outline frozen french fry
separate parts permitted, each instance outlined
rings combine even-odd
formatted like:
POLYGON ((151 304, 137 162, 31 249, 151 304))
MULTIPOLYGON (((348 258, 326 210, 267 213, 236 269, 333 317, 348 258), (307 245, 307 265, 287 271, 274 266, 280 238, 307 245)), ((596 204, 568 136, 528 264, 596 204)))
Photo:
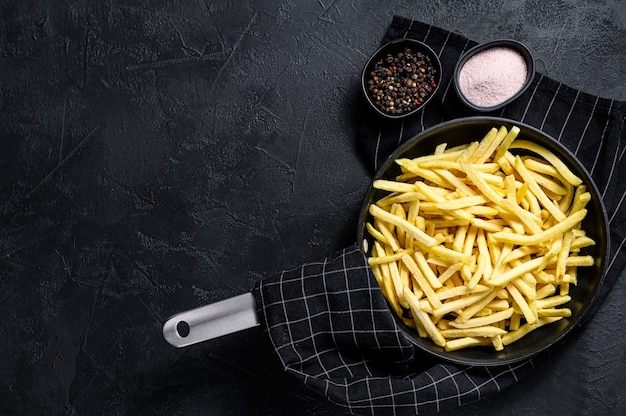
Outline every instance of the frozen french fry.
POLYGON ((392 180, 376 180, 373 187, 389 193, 368 207, 372 220, 365 226, 374 241, 368 260, 381 289, 396 314, 422 337, 428 337, 437 345, 449 351, 482 346, 499 351, 536 329, 571 315, 569 286, 577 281, 577 268, 592 266, 596 259, 584 254, 584 248, 596 244, 581 228, 590 194, 581 180, 550 151, 534 143, 516 139, 521 130, 515 126, 509 130, 504 127, 491 129, 484 137, 468 144, 450 148, 443 142, 433 154, 396 160, 403 172, 392 180))

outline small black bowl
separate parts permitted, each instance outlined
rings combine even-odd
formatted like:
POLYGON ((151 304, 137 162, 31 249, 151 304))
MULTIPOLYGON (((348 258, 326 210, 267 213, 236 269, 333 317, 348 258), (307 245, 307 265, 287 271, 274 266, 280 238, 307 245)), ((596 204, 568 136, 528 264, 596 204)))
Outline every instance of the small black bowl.
POLYGON ((468 107, 476 111, 487 112, 497 110, 509 104, 520 96, 528 88, 534 77, 535 73, 535 62, 531 52, 525 45, 517 41, 505 39, 503 40, 495 40, 475 46, 463 54, 460 58, 455 68, 453 77, 455 89, 462 102, 468 107), (498 47, 511 49, 519 53, 524 60, 526 65, 526 77, 522 86, 512 95, 507 99, 497 104, 490 106, 481 106, 467 98, 463 91, 459 81, 460 74, 463 67, 470 59, 482 52, 498 47))
MULTIPOLYGON (((588 172, 573 154, 557 141, 542 131, 523 123, 503 118, 486 116, 477 116, 448 121, 432 127, 418 134, 398 148, 387 160, 372 180, 383 179, 394 180, 401 172, 401 168, 394 160, 401 158, 413 158, 433 153, 437 145, 445 142, 451 147, 479 140, 493 127, 505 126, 509 131, 514 125, 520 128, 519 139, 537 143, 553 153, 570 168, 573 173, 582 179, 591 195, 591 199, 586 207, 589 212, 582 223, 582 227, 590 238, 596 241, 595 245, 584 249, 581 254, 590 255, 596 260, 594 266, 579 268, 578 273, 578 284, 570 286, 571 301, 566 305, 571 309, 572 315, 557 322, 538 328, 519 340, 507 346, 501 351, 496 351, 490 347, 476 347, 452 351, 448 351, 438 346, 428 338, 421 338, 415 329, 408 326, 390 308, 390 312, 406 338, 422 350, 442 360, 464 365, 494 366, 509 364, 530 358, 559 342, 576 327, 580 324, 596 299, 603 282, 608 260, 609 246, 609 234, 607 213, 598 189, 588 172)), ((364 200, 360 215, 357 238, 365 255, 369 256, 374 239, 367 230, 366 225, 372 218, 368 211, 370 205, 389 193, 375 188, 371 184, 364 200)), ((515 154, 523 152, 516 149, 515 154)))
MULTIPOLYGON (((437 55, 432 49, 422 42, 412 39, 396 39, 385 44, 374 53, 367 62, 362 72, 361 82, 363 93, 367 101, 374 111, 380 115, 388 119, 398 119, 410 116, 418 111, 425 106, 427 102, 431 100, 440 86, 442 75, 442 70, 441 63, 437 55), (432 80, 428 81, 428 88, 432 88, 425 97, 419 99, 419 104, 411 103, 411 107, 399 113, 387 111, 383 106, 379 105, 369 90, 369 82, 372 78, 371 73, 376 70, 378 62, 389 54, 395 56, 399 53, 404 52, 407 47, 415 54, 421 53, 430 60, 430 66, 432 69, 432 80)), ((414 72, 403 72, 397 76, 403 81, 409 79, 414 72)))

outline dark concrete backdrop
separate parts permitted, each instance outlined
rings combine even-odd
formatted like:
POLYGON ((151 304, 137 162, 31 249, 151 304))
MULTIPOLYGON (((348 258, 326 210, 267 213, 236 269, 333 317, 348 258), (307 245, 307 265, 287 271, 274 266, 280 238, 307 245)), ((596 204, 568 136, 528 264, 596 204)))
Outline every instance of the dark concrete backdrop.
MULTIPOLYGON (((535 55, 539 71, 571 86, 607 98, 626 100, 626 4, 620 0, 429 1, 305 0, 262 1, 13 1, 0 3, 0 415, 338 415, 344 413, 291 381, 282 371, 259 327, 177 351, 161 337, 161 326, 169 315, 244 292, 265 276, 328 255, 354 241, 357 212, 371 174, 354 147, 358 128, 359 74, 369 55, 375 50, 394 14, 425 21, 480 41, 509 37, 526 43, 535 55)), ((514 388, 490 400, 460 409, 459 415, 625 414, 626 353, 624 310, 626 288, 621 280, 579 341, 564 349, 551 368, 538 369, 514 388)))

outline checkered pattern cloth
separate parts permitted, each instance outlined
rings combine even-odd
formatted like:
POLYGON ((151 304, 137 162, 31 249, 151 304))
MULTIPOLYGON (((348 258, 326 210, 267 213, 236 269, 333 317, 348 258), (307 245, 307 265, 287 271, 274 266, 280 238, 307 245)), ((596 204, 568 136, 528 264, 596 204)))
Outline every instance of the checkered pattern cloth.
POLYGON ((351 413, 369 415, 412 415, 451 409, 495 393, 511 385, 534 367, 532 361, 510 366, 485 368, 463 368, 453 365, 434 362, 430 357, 417 351, 396 326, 363 254, 355 245, 343 250, 336 256, 317 263, 312 263, 281 273, 277 279, 264 280, 255 291, 262 323, 266 326, 271 341, 285 369, 313 389, 326 396, 330 401, 348 408, 351 413))
MULTIPOLYGON (((322 261, 306 264, 261 281, 253 290, 257 302, 260 319, 285 370, 310 388, 356 415, 413 415, 449 411, 497 393, 513 385, 532 370, 540 356, 517 364, 495 367, 466 367, 438 361, 413 347, 396 325, 363 254, 355 244, 322 261)), ((594 308, 599 308, 604 298, 624 269, 626 258, 622 253, 626 237, 625 206, 626 182, 619 180, 619 171, 626 172, 624 126, 626 103, 596 97, 571 88, 538 73, 530 88, 517 100, 496 115, 524 122, 545 131, 575 153, 596 181, 607 208, 610 224, 610 258, 604 286, 594 308)), ((398 145, 423 130, 448 119, 474 115, 461 105, 451 84, 450 74, 446 73, 436 97, 416 116, 406 121, 381 123, 374 117, 365 118, 362 149, 374 172, 398 145)), ((407 36, 423 41, 438 53, 444 67, 452 68, 462 53, 476 43, 461 36, 430 25, 395 16, 382 42, 407 36)))

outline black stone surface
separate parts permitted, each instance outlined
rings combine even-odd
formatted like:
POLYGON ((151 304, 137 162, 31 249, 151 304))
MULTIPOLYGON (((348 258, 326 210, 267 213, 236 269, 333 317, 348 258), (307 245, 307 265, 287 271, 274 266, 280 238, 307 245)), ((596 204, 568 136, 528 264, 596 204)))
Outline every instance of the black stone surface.
MULTIPOLYGON (((359 116, 359 74, 395 14, 424 21, 481 41, 509 37, 526 43, 535 55, 540 72, 585 92, 626 101, 626 9, 621 1, 564 0, 560 1, 303 1, 24 1, 0 3, 0 415, 340 415, 346 413, 294 383, 283 373, 261 329, 256 328, 182 349, 171 348, 161 336, 161 326, 170 315, 247 291, 262 277, 330 254, 355 240, 357 213, 371 174, 355 146, 359 116)), ((625 282, 621 279, 595 318, 544 367, 499 396, 461 409, 457 415, 626 414, 625 282)))

